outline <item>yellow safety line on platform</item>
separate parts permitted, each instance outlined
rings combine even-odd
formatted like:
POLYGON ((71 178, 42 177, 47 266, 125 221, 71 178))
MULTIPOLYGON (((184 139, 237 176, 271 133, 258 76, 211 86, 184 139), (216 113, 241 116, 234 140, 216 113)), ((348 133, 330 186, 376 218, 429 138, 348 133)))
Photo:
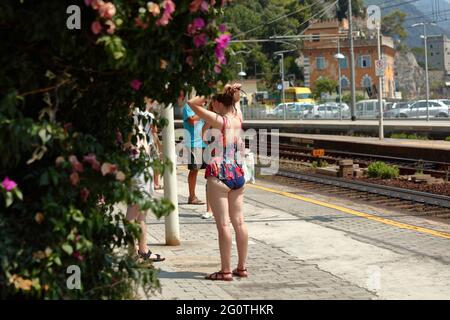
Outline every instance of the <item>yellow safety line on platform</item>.
POLYGON ((247 184, 247 187, 250 187, 273 193, 295 199, 329 208, 337 210, 346 213, 364 218, 404 229, 411 230, 444 238, 450 239, 450 233, 443 232, 417 226, 407 224, 391 220, 374 215, 357 211, 352 209, 347 208, 336 205, 322 201, 282 191, 258 185, 247 184))

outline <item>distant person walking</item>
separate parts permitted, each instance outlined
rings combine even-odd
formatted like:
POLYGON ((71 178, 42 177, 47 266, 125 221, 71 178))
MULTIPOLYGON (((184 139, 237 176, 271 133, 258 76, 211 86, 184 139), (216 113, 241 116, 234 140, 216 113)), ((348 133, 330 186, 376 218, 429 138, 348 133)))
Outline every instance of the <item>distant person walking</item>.
MULTIPOLYGON (((131 133, 123 147, 129 151, 132 159, 138 159, 141 148, 145 150, 146 156, 150 156, 151 152, 151 124, 144 125, 142 119, 147 117, 151 121, 152 115, 147 111, 143 112, 136 108, 131 112, 138 132, 134 132, 137 138, 136 146, 131 143, 132 137, 131 133), (140 138, 137 134, 138 133, 142 136, 140 138)), ((144 260, 149 260, 155 262, 166 260, 158 254, 155 254, 150 251, 147 244, 147 228, 145 218, 145 213, 141 211, 138 204, 133 204, 128 207, 126 216, 129 221, 136 221, 140 224, 141 233, 138 242, 137 253, 134 243, 132 249, 138 256, 144 260)), ((132 180, 133 188, 141 193, 143 197, 147 196, 151 196, 153 181, 147 182, 146 183, 144 174, 142 172, 140 175, 134 176, 132 180)))
POLYGON ((218 94, 212 102, 217 113, 202 108, 206 101, 205 97, 196 97, 187 102, 193 111, 209 125, 213 128, 221 131, 221 139, 217 142, 223 147, 220 155, 214 154, 212 159, 208 163, 205 174, 207 181, 207 192, 215 219, 218 232, 220 254, 221 258, 221 270, 208 275, 205 279, 214 280, 232 281, 234 275, 240 277, 247 277, 247 271, 246 264, 248 248, 248 233, 243 214, 244 187, 245 183, 244 174, 238 153, 243 151, 242 141, 240 135, 243 120, 239 102, 240 98, 240 84, 226 85, 224 94, 218 94), (231 271, 231 254, 232 238, 229 224, 230 220, 235 231, 238 254, 238 267, 231 271))
POLYGON ((205 122, 198 116, 194 112, 189 105, 185 101, 183 92, 183 96, 179 98, 179 103, 183 103, 183 126, 186 134, 188 135, 185 141, 186 146, 189 151, 188 168, 189 172, 188 177, 188 183, 189 193, 188 204, 201 205, 206 204, 196 196, 196 186, 198 171, 207 167, 203 160, 203 152, 206 145, 202 138, 202 128, 205 122))

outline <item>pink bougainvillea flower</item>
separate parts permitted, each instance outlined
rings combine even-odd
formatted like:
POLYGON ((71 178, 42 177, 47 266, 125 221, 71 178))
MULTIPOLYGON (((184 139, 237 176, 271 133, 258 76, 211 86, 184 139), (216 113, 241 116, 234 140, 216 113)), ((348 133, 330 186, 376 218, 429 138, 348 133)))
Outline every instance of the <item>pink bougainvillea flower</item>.
POLYGON ((160 13, 160 6, 157 4, 153 2, 148 2, 147 4, 147 8, 150 13, 155 17, 159 15, 160 13))
POLYGON ((90 192, 85 186, 80 192, 80 196, 83 202, 87 202, 88 197, 89 197, 90 192))
POLYGON ((232 37, 228 34, 223 34, 216 38, 215 43, 216 41, 217 46, 222 48, 225 49, 228 47, 229 42, 231 38, 232 37))
POLYGON ((212 5, 213 7, 216 3, 216 0, 210 0, 211 7, 212 5))
POLYGON ((116 178, 117 180, 122 182, 125 181, 126 177, 124 173, 121 171, 117 171, 116 176, 116 178))
POLYGON ((83 172, 84 170, 83 166, 78 160, 76 156, 72 155, 70 156, 69 157, 69 162, 71 163, 73 170, 75 170, 77 172, 83 172))
POLYGON ((74 258, 80 261, 83 261, 84 259, 84 258, 78 251, 74 251, 72 255, 74 258))
POLYGON ((130 86, 131 86, 133 90, 138 91, 139 91, 142 85, 142 82, 140 80, 136 79, 135 79, 130 82, 130 86))
POLYGON ((92 33, 96 34, 96 35, 100 33, 101 32, 103 28, 101 24, 99 23, 101 22, 95 21, 91 23, 91 29, 92 33))
POLYGON ((204 28, 206 24, 203 18, 195 18, 192 23, 188 25, 187 31, 189 35, 193 35, 198 30, 200 30, 204 28))
POLYGON ((219 26, 219 30, 221 33, 225 33, 227 29, 225 24, 220 24, 219 26))
POLYGON ((199 10, 203 0, 193 0, 190 4, 190 5, 189 9, 191 13, 197 12, 199 10))
POLYGON ((145 23, 140 17, 136 17, 135 20, 135 25, 140 28, 144 30, 148 28, 148 23, 145 23))
POLYGON ((200 6, 201 11, 204 12, 208 12, 209 9, 209 5, 207 1, 202 1, 201 5, 200 6))
POLYGON ((86 6, 90 6, 92 2, 92 0, 86 0, 84 1, 86 6))
POLYGON ((100 171, 101 165, 100 167, 100 162, 97 160, 95 155, 93 154, 89 154, 83 158, 83 161, 90 164, 93 170, 98 171, 100 171))
POLYGON ((221 67, 220 66, 216 64, 214 67, 214 71, 217 73, 221 73, 221 67))
POLYGON ((186 57, 186 62, 189 66, 193 66, 193 57, 190 55, 186 57))
POLYGON ((193 38, 194 46, 197 48, 201 47, 206 45, 207 41, 207 37, 205 33, 200 33, 202 34, 197 35, 193 38))
POLYGON ((70 176, 70 180, 72 185, 75 186, 77 186, 79 182, 79 176, 77 172, 73 172, 70 176))
POLYGON ((194 27, 198 30, 203 29, 205 26, 206 25, 204 19, 200 17, 196 18, 195 18, 192 23, 194 27))
POLYGON ((219 63, 220 64, 225 64, 226 62, 225 54, 225 50, 219 47, 216 47, 215 50, 215 54, 217 59, 219 63))
POLYGON ((100 16, 106 19, 112 19, 113 17, 116 13, 116 8, 113 3, 109 2, 107 3, 102 3, 104 4, 100 5, 99 12, 100 16))
POLYGON ((172 18, 172 14, 175 10, 175 3, 171 0, 164 0, 163 4, 164 10, 164 12, 161 18, 156 21, 156 25, 160 26, 164 26, 167 25, 172 18))
POLYGON ((112 174, 116 173, 117 169, 117 166, 113 164, 105 162, 101 167, 101 171, 103 175, 104 176, 108 174, 112 174))
POLYGON ((102 6, 104 5, 104 1, 100 0, 92 0, 91 3, 92 8, 96 10, 97 10, 102 6))
POLYGON ((8 176, 6 176, 1 184, 4 189, 8 192, 12 190, 17 187, 17 183, 11 180, 10 180, 8 176))
POLYGON ((109 20, 105 22, 106 23, 104 24, 108 26, 107 31, 108 34, 114 34, 116 27, 116 26, 112 20, 109 20))

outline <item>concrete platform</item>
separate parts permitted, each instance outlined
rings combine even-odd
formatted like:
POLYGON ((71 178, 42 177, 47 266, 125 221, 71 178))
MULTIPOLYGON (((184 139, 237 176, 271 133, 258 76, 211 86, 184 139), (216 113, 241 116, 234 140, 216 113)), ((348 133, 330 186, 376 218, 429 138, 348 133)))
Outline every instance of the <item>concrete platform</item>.
MULTIPOLYGON (((378 120, 358 120, 356 121, 344 120, 254 120, 244 120, 244 129, 278 129, 283 133, 299 133, 316 134, 339 135, 361 135, 377 137, 379 130, 378 120)), ((407 120, 384 120, 384 127, 385 137, 387 137, 394 133, 420 134, 435 139, 444 139, 450 135, 450 120, 433 120, 428 122, 424 120, 407 120)), ((182 128, 182 120, 175 120, 175 124, 177 128, 182 128)))
MULTIPOLYGON (((216 229, 213 221, 200 219, 199 215, 204 212, 205 206, 187 205, 187 172, 181 168, 178 175, 181 245, 176 247, 164 246, 164 223, 148 217, 150 249, 167 257, 166 261, 158 264, 162 291, 150 299, 377 299, 450 299, 450 225, 375 208, 363 204, 316 195, 290 186, 282 186, 268 180, 258 180, 256 185, 247 185, 244 209, 250 237, 248 266, 249 278, 226 282, 205 280, 204 275, 219 270, 220 264, 216 229), (382 219, 376 220, 350 214, 341 208, 357 210, 382 219), (336 209, 324 207, 321 202, 332 203, 336 209), (288 192, 291 197, 273 191, 288 192), (297 196, 304 197, 304 201, 293 198, 297 196), (437 236, 432 230, 441 231, 437 236)), ((204 179, 199 177, 197 191, 200 198, 204 199, 204 179)), ((236 248, 233 244, 232 266, 236 264, 236 248)))

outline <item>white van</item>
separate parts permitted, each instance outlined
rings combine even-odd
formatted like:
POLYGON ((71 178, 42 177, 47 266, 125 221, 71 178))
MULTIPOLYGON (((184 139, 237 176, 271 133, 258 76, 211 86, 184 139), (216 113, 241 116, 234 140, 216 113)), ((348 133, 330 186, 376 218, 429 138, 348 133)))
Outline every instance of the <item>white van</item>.
MULTIPOLYGON (((362 100, 356 103, 355 108, 356 117, 359 118, 378 118, 379 116, 379 106, 378 99, 372 99, 368 100, 362 100)), ((382 100, 383 106, 383 111, 385 108, 386 104, 386 100, 382 100)))

